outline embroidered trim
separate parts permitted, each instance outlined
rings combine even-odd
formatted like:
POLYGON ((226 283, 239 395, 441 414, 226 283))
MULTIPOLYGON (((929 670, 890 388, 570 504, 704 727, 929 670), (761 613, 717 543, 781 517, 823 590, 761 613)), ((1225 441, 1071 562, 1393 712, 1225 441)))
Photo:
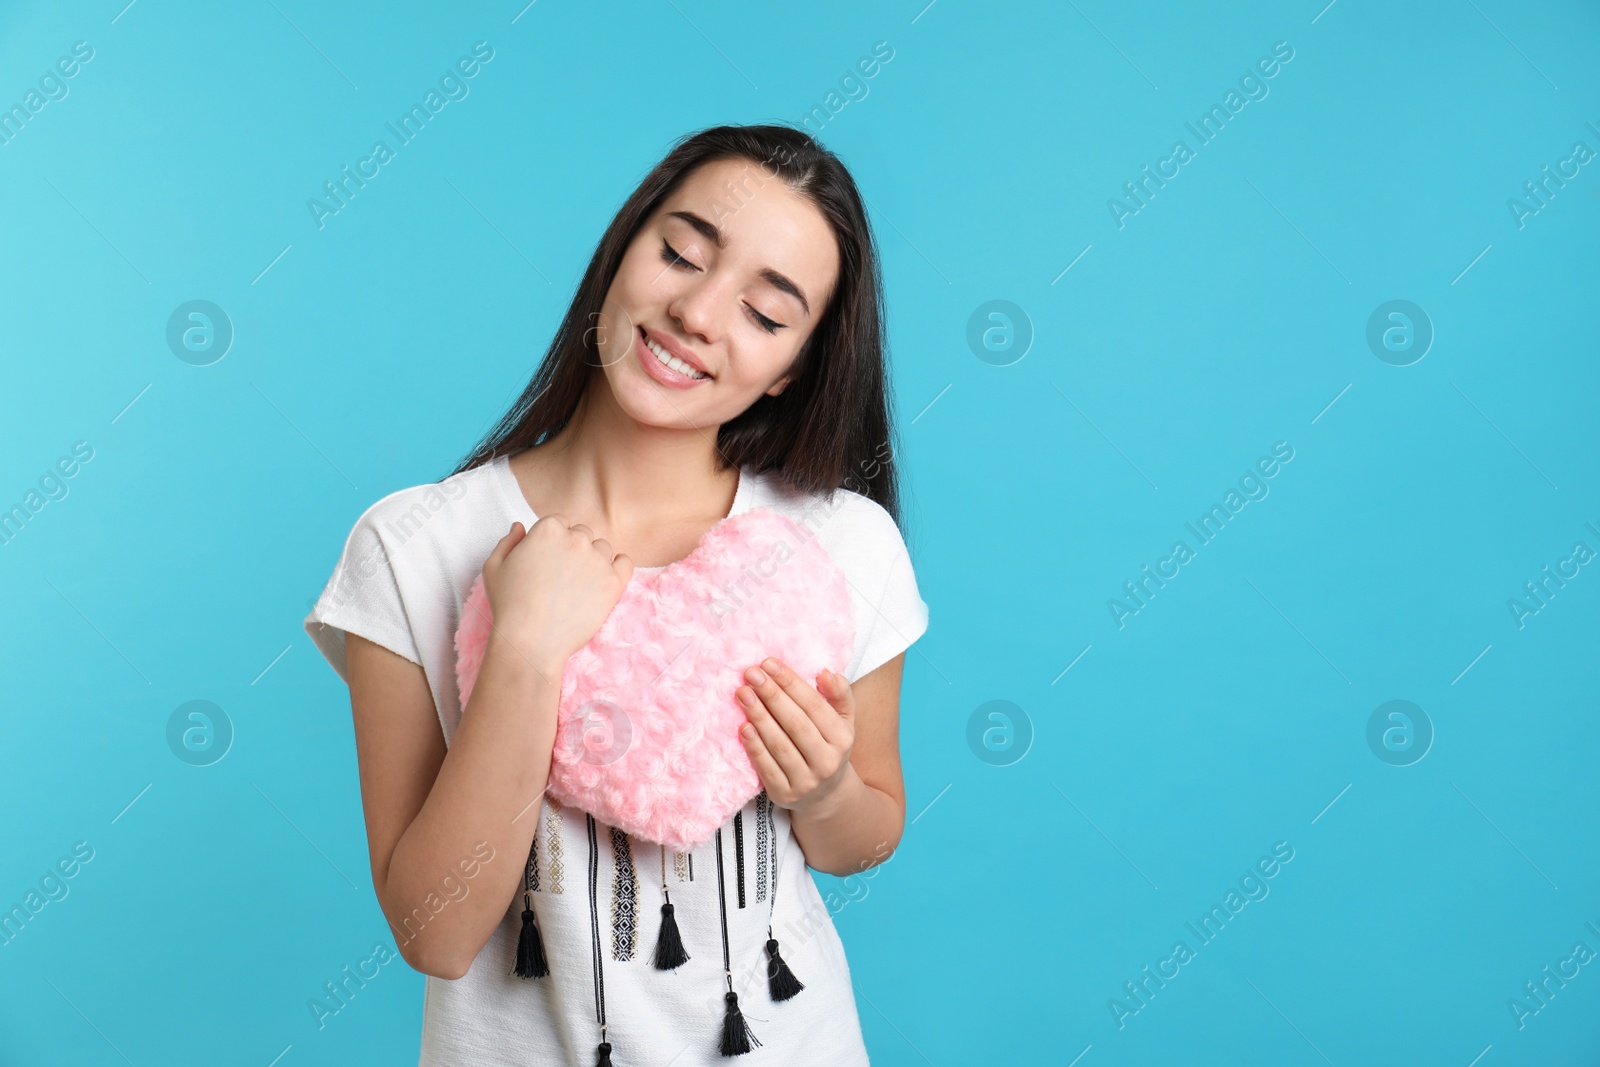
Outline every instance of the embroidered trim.
POLYGON ((770 842, 771 851, 769 916, 767 927, 769 940, 773 937, 772 919, 775 914, 777 888, 779 883, 778 858, 778 843, 777 814, 778 806, 767 797, 766 806, 767 819, 771 825, 770 842))
POLYGON ((673 867, 679 882, 688 880, 687 869, 688 853, 682 852, 674 851, 673 856, 673 867))
POLYGON ((757 836, 757 894, 756 899, 758 903, 766 899, 767 893, 769 828, 768 823, 768 799, 764 789, 756 798, 757 836))
POLYGON ((733 811, 733 855, 734 869, 738 870, 739 896, 739 907, 744 907, 744 811, 733 811))
POLYGON ((733 832, 735 848, 737 891, 737 907, 742 908, 746 907, 745 894, 744 861, 742 810, 734 814, 733 821, 733 832))
POLYGON ((612 951, 614 959, 624 961, 634 959, 636 947, 636 913, 638 893, 637 877, 626 832, 611 826, 610 833, 613 855, 614 873, 612 887, 612 951))
POLYGON ((545 815, 547 864, 549 879, 548 893, 562 894, 563 863, 562 858, 563 850, 561 832, 562 823, 560 814, 553 808, 547 808, 545 815))
POLYGON ((777 805, 768 798, 768 818, 771 825, 771 831, 769 840, 771 853, 771 895, 775 898, 779 877, 778 867, 779 849, 777 826, 777 805))

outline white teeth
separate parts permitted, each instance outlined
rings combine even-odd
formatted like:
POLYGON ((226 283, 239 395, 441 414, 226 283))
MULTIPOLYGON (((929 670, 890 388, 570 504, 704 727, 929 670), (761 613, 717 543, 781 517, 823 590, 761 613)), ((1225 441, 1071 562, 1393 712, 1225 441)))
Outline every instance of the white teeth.
POLYGON ((682 360, 668 353, 652 340, 646 337, 645 342, 650 351, 655 354, 659 361, 682 374, 697 379, 703 379, 709 376, 682 360))

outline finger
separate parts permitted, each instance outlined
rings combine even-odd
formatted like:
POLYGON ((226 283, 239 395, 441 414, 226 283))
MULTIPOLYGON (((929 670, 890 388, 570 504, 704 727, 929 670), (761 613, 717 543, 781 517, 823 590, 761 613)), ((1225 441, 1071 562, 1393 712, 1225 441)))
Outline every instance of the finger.
POLYGON ((845 749, 853 742, 854 714, 853 691, 843 677, 825 669, 818 673, 815 689, 822 699, 812 712, 813 718, 825 739, 836 748, 845 749))
POLYGON ((504 559, 525 534, 525 527, 518 521, 512 523, 509 532, 499 540, 487 561, 498 563, 504 559))
POLYGON ((804 706, 825 742, 836 751, 847 751, 853 743, 853 723, 852 694, 847 686, 835 682, 827 670, 819 672, 814 688, 817 698, 804 706))
POLYGON ((790 789, 789 780, 761 739, 759 732, 751 724, 744 724, 740 730, 740 737, 761 781, 769 793, 778 792, 786 795, 790 789))
MULTIPOLYGON (((765 672, 761 682, 749 682, 747 673, 747 685, 754 690, 763 708, 777 723, 804 763, 818 771, 827 766, 829 744, 818 729, 812 717, 778 681, 770 672, 765 672)), ((784 753, 781 748, 774 751, 781 763, 784 753)), ((819 695, 813 694, 812 699, 821 699, 819 695)), ((788 671, 780 663, 778 669, 788 671)))
POLYGON ((760 742, 781 770, 786 781, 792 785, 810 773, 807 761, 783 727, 751 686, 740 686, 736 695, 750 723, 755 729, 760 742))
POLYGON ((806 715, 824 745, 833 748, 842 748, 847 741, 846 730, 840 715, 829 699, 780 659, 769 657, 762 666, 796 707, 806 715))
POLYGON ((845 676, 829 669, 824 671, 829 689, 825 694, 832 705, 841 717, 853 725, 855 710, 853 688, 845 676))

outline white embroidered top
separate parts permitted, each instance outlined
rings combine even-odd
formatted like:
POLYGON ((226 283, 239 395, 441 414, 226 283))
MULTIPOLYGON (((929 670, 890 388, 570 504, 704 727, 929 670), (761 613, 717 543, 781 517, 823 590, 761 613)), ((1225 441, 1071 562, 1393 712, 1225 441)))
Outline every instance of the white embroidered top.
MULTIPOLYGON (((685 854, 633 838, 547 796, 538 815, 530 897, 551 973, 526 980, 512 974, 525 895, 520 890, 465 976, 454 981, 427 977, 419 1067, 519 1067, 531 1063, 594 1063, 602 1004, 615 1067, 820 1064, 847 1067, 868 1063, 843 946, 791 829, 786 809, 753 799, 721 832, 723 901, 718 898, 717 838, 685 854), (722 915, 726 914, 730 969, 740 1009, 759 1046, 730 1060, 717 1051, 728 984, 723 965, 722 915), (671 971, 651 966, 666 890, 689 960, 671 971), (783 959, 805 987, 791 999, 773 1001, 767 983, 769 927, 783 959)), ((514 520, 530 527, 537 519, 503 456, 440 481, 398 490, 375 502, 357 519, 323 594, 304 622, 307 633, 343 680, 345 633, 356 633, 424 667, 447 745, 460 718, 453 643, 461 606, 484 561, 514 520)), ((852 683, 909 647, 927 629, 928 617, 904 542, 889 513, 865 496, 841 488, 830 495, 799 495, 774 477, 742 471, 730 515, 761 505, 782 513, 816 535, 851 585, 857 646, 846 676, 852 683)))

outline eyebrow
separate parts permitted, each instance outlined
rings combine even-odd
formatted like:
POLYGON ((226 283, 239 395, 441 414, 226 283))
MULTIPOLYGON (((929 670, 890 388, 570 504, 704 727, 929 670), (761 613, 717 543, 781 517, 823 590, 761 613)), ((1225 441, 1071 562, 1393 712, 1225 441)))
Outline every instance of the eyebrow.
MULTIPOLYGON (((714 223, 691 211, 685 209, 668 212, 667 217, 680 219, 690 225, 719 249, 726 248, 726 240, 720 229, 714 223)), ((811 313, 809 303, 800 287, 785 275, 769 267, 763 267, 758 270, 758 276, 780 291, 790 294, 798 300, 808 317, 811 313)))

